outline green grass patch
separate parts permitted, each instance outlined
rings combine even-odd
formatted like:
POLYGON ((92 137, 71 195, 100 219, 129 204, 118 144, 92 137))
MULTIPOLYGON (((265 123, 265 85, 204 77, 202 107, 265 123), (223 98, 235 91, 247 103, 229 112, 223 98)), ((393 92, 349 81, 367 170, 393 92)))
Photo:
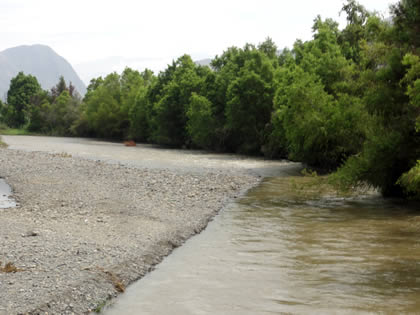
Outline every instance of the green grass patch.
POLYGON ((0 134, 5 135, 35 135, 34 133, 30 132, 25 129, 11 128, 7 128, 9 129, 2 129, 0 130, 0 134))
POLYGON ((103 301, 101 302, 97 305, 97 307, 92 311, 96 313, 101 313, 107 304, 107 301, 103 301))
POLYGON ((343 187, 337 184, 332 175, 319 175, 314 171, 309 171, 305 169, 301 172, 303 176, 298 176, 290 177, 288 181, 289 186, 284 188, 286 192, 287 190, 289 194, 297 199, 314 199, 324 197, 351 197, 359 194, 363 194, 367 192, 369 187, 343 187))

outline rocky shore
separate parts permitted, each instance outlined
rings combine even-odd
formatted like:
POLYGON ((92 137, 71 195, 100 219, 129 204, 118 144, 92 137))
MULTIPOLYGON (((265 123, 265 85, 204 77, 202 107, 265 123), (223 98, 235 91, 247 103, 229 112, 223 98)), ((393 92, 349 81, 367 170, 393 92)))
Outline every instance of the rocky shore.
POLYGON ((258 178, 244 173, 215 169, 201 173, 178 172, 166 169, 149 169, 78 158, 65 153, 55 154, 32 152, 0 148, 0 174, 13 188, 13 197, 18 201, 18 208, 0 209, 0 314, 84 314, 95 310, 107 300, 122 292, 127 285, 142 277, 174 249, 190 237, 204 229, 211 218, 228 202, 259 182, 258 178), (3 267, 8 263, 12 270, 3 267))

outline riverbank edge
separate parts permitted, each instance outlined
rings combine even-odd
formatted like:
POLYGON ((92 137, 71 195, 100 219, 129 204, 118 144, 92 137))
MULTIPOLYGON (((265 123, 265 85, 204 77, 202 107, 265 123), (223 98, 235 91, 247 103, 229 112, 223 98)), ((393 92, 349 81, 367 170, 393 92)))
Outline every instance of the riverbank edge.
MULTIPOLYGON (((83 282, 79 283, 77 289, 81 292, 89 289, 93 282, 99 283, 100 288, 102 289, 95 303, 95 307, 91 307, 92 304, 85 300, 73 301, 67 297, 72 296, 63 291, 60 296, 56 296, 52 299, 42 301, 42 296, 38 305, 32 305, 23 312, 19 312, 15 314, 49 314, 53 313, 70 314, 79 314, 71 308, 69 310, 68 305, 77 304, 85 310, 80 314, 87 314, 100 311, 104 305, 110 305, 123 290, 119 289, 115 283, 111 293, 109 289, 109 280, 120 283, 124 287, 128 286, 144 277, 148 273, 154 270, 156 266, 176 248, 183 245, 187 240, 203 231, 219 212, 231 203, 245 195, 249 190, 259 185, 265 177, 251 174, 245 171, 235 175, 252 177, 254 180, 249 182, 232 195, 223 198, 222 206, 215 210, 208 211, 205 216, 201 218, 192 225, 186 226, 176 232, 169 240, 164 237, 156 242, 145 251, 136 253, 137 258, 125 260, 104 270, 91 270, 91 276, 86 278, 83 282), (109 279, 104 279, 103 272, 107 275, 109 279), (59 305, 66 305, 66 308, 60 308, 59 305), (118 272, 113 272, 108 270, 118 270, 118 272)), ((11 197, 15 199, 18 205, 17 209, 26 203, 26 196, 20 192, 14 180, 8 176, 3 177, 12 189, 12 193, 11 197)), ((38 152, 30 152, 33 154, 50 155, 54 156, 57 154, 52 153, 38 152)), ((27 151, 13 150, 5 148, 1 148, 0 150, 28 153, 27 151)), ((79 159, 94 163, 92 160, 79 157, 70 157, 70 159, 79 159)), ((130 165, 123 165, 130 170, 130 165)), ((110 166, 114 165, 110 163, 104 163, 110 166)), ((0 314, 3 314, 1 308, 0 314)))
MULTIPOLYGON (((156 248, 151 250, 152 253, 150 258, 152 259, 145 271, 145 272, 131 274, 132 276, 125 277, 120 280, 126 282, 128 287, 141 279, 149 273, 154 271, 159 264, 175 250, 179 247, 183 246, 187 241, 203 232, 219 213, 228 207, 229 205, 247 194, 247 192, 256 187, 263 181, 265 177, 256 177, 259 181, 250 187, 242 188, 238 194, 225 200, 223 206, 216 211, 211 213, 208 218, 199 222, 199 227, 195 229, 187 236, 184 235, 173 239, 168 242, 165 247, 160 249, 158 254, 156 254, 156 248)), ((96 313, 101 313, 105 309, 113 305, 121 294, 125 294, 121 291, 118 295, 109 297, 109 296, 98 304, 97 309, 93 310, 96 313)), ((126 261, 128 266, 133 261, 126 261)), ((149 252, 145 255, 148 256, 149 252)))

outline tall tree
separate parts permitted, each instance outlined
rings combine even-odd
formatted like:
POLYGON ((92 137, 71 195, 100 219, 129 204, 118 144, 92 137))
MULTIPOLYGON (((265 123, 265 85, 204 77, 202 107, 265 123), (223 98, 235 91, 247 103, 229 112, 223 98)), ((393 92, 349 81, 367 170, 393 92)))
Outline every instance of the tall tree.
POLYGON ((187 130, 190 137, 194 145, 206 149, 210 149, 213 147, 215 134, 213 131, 213 127, 215 126, 215 120, 214 116, 212 112, 212 104, 206 97, 193 93, 190 99, 189 107, 187 113, 188 120, 187 125, 187 130))
POLYGON ((395 30, 398 35, 394 38, 398 41, 403 44, 405 44, 410 51, 419 53, 420 41, 420 2, 417 0, 401 0, 396 4, 391 7, 391 11, 393 15, 393 21, 395 25, 395 30))
POLYGON ((371 15, 366 9, 355 0, 347 0, 347 3, 343 5, 341 13, 342 12, 346 13, 347 25, 344 29, 339 36, 339 42, 343 50, 343 52, 346 58, 351 59, 356 62, 360 62, 360 41, 366 37, 366 31, 365 27, 368 20, 371 15))
POLYGON ((253 49, 248 51, 244 50, 246 61, 234 80, 230 83, 227 93, 226 116, 227 120, 226 125, 231 132, 235 151, 246 153, 260 153, 267 136, 266 126, 270 121, 270 117, 273 103, 272 102, 275 90, 274 73, 274 68, 268 57, 263 53, 257 50, 253 49))
POLYGON ((130 106, 129 118, 130 120, 130 131, 129 133, 130 137, 136 139, 134 140, 145 142, 149 140, 151 133, 151 124, 153 104, 151 102, 149 97, 149 93, 152 86, 156 83, 157 79, 151 70, 145 69, 140 75, 142 80, 139 80, 137 88, 135 90, 135 96, 133 106, 130 106))
POLYGON ((267 37, 266 40, 258 45, 258 49, 271 59, 276 59, 277 55, 278 49, 276 45, 270 37, 267 37))
POLYGON ((361 79, 362 83, 365 87, 363 99, 370 121, 366 140, 360 153, 348 159, 336 176, 342 182, 352 185, 363 182, 380 189, 385 196, 403 196, 403 186, 410 187, 409 180, 414 172, 418 171, 417 162, 420 158, 420 134, 415 122, 419 114, 419 104, 418 100, 420 69, 419 60, 415 53, 418 52, 420 43, 413 31, 418 20, 420 5, 418 1, 403 0, 393 8, 393 23, 373 21, 376 29, 375 37, 371 36, 370 42, 363 45, 361 52, 361 63, 364 67, 361 79), (413 37, 407 35, 412 33, 413 37))
POLYGON ((37 94, 41 92, 41 88, 37 80, 34 76, 30 75, 26 75, 22 72, 19 72, 18 75, 11 80, 10 87, 7 94, 7 103, 8 105, 5 117, 6 122, 9 126, 14 127, 20 127, 24 125, 27 121, 26 112, 29 108, 33 99, 37 94))
POLYGON ((188 143, 189 139, 188 134, 186 129, 188 105, 193 92, 199 92, 202 81, 197 72, 197 67, 192 60, 190 56, 185 55, 177 59, 168 70, 167 75, 159 76, 157 85, 161 87, 157 98, 157 102, 154 105, 154 116, 152 121, 153 125, 153 140, 158 143, 177 146, 181 146, 188 143))

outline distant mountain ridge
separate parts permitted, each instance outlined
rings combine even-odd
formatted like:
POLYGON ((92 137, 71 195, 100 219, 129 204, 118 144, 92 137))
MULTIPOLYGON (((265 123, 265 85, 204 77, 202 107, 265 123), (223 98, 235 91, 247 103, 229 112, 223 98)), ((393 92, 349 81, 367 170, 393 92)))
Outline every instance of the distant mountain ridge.
POLYGON ((59 77, 63 76, 68 85, 70 81, 82 96, 86 93, 86 87, 75 71, 70 63, 49 47, 44 45, 34 45, 28 46, 24 45, 7 49, 0 53, 0 98, 5 100, 10 84, 10 80, 17 75, 20 71, 35 76, 43 89, 49 90, 58 83, 59 77))
POLYGON ((212 59, 210 58, 205 58, 207 59, 203 59, 194 61, 196 65, 205 66, 210 66, 211 64, 212 59))

